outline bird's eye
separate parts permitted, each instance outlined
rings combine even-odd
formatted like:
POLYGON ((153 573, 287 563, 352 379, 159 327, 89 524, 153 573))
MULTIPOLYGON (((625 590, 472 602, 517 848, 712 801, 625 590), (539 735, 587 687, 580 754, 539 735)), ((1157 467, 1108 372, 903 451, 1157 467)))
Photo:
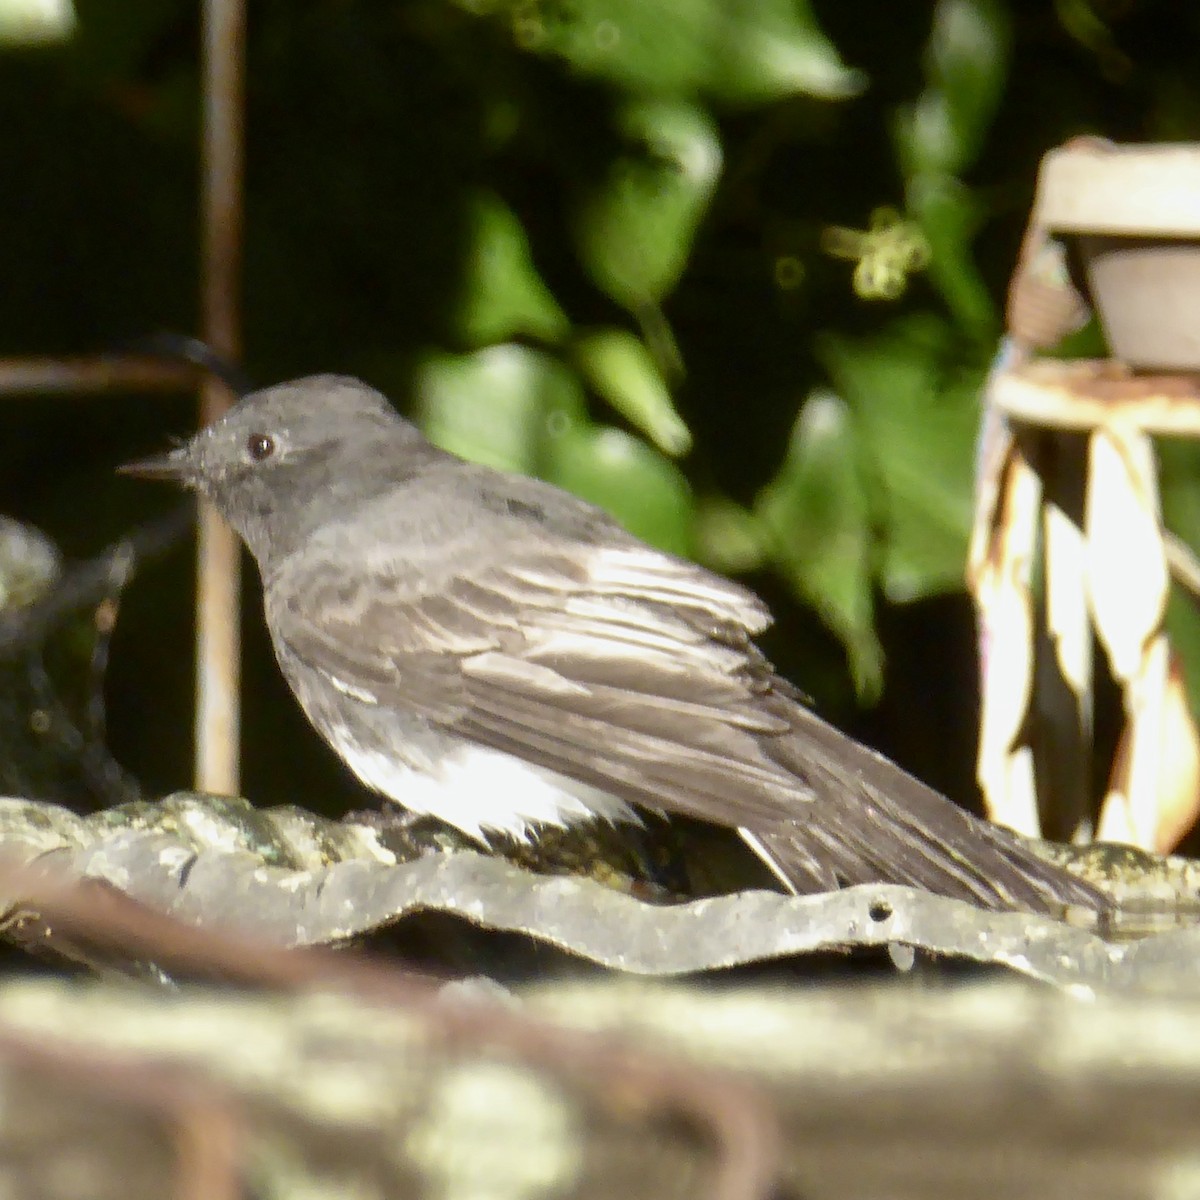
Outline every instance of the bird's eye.
POLYGON ((251 459, 256 462, 260 462, 268 458, 274 453, 275 447, 274 439, 267 434, 259 433, 252 433, 247 440, 247 451, 251 459))

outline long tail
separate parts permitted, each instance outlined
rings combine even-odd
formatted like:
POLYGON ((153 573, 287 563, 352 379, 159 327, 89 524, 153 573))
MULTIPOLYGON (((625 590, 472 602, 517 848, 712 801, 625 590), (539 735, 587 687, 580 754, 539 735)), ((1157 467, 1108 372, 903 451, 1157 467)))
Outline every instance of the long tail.
POLYGON ((746 840, 770 867, 800 893, 873 882, 909 885, 992 909, 1058 914, 1068 905, 1103 911, 1111 907, 1111 899, 1093 885, 1039 856, 1019 835, 971 815, 888 760, 829 725, 791 697, 777 697, 794 731, 780 740, 772 755, 816 796, 801 821, 752 827, 746 840))

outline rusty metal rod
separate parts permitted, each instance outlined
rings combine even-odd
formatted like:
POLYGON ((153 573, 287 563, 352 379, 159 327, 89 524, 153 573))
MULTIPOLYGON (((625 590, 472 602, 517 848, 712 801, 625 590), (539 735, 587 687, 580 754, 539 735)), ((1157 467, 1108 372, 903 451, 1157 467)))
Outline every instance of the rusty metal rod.
MULTIPOLYGON (((216 353, 235 363, 240 357, 240 278, 242 238, 245 0, 206 0, 203 12, 204 99, 201 311, 204 340, 216 353)), ((200 511, 198 545, 195 777, 197 789, 229 794, 239 791, 240 550, 234 535, 206 503, 200 511)), ((203 425, 217 419, 235 398, 225 385, 209 376, 200 387, 200 417, 203 425)))
POLYGON ((0 395, 33 395, 51 393, 85 393, 109 391, 187 391, 193 389, 201 371, 194 365, 146 355, 93 355, 61 358, 43 357, 18 357, 0 358, 0 395))

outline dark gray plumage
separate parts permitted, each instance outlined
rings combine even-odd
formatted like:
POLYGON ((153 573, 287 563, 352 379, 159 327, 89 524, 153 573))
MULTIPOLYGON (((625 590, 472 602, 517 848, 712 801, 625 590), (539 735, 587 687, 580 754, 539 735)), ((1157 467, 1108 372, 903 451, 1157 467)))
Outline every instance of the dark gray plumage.
POLYGON ((1102 905, 1093 888, 1033 854, 1016 836, 973 818, 881 756, 841 734, 806 708, 750 641, 771 622, 763 603, 742 587, 644 545, 595 508, 543 482, 474 466, 435 448, 378 393, 354 379, 320 375, 255 393, 171 455, 131 466, 133 472, 174 478, 210 497, 251 549, 263 576, 267 621, 281 668, 312 723, 363 781, 414 811, 431 813, 483 839, 492 829, 525 836, 543 822, 635 819, 633 806, 680 813, 738 830, 783 881, 801 893, 863 882, 906 883, 994 908, 1055 909, 1064 904, 1102 905))

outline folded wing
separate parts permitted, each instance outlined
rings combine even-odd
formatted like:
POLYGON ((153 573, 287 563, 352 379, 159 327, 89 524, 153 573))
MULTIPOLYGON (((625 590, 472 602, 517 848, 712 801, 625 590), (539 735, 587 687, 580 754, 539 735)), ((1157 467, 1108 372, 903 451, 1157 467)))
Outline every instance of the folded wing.
POLYGON ((377 561, 365 579, 360 564, 343 572, 311 572, 312 556, 280 564, 280 585, 267 588, 268 619, 275 635, 302 661, 363 700, 413 713, 458 736, 603 788, 628 802, 751 831, 751 843, 798 892, 864 882, 902 882, 1000 909, 1103 903, 1091 887, 1035 855, 1015 836, 970 816, 887 760, 841 734, 802 705, 749 639, 770 621, 754 595, 701 569, 633 542, 557 545, 543 533, 523 546, 497 538, 505 553, 473 554, 470 572, 413 570, 402 561, 377 561))

